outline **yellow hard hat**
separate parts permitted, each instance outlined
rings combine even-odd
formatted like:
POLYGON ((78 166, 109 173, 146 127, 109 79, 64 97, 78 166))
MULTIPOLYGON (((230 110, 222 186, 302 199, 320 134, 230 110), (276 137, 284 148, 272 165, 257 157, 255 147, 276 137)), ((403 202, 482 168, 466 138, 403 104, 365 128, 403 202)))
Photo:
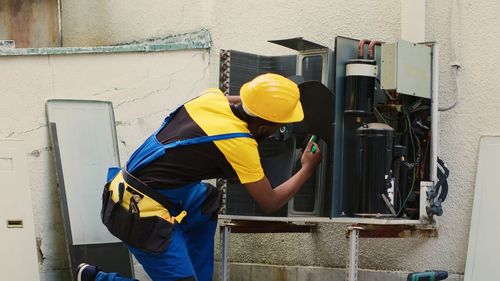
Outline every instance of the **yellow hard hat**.
POLYGON ((269 73, 258 76, 249 82, 244 84, 240 90, 240 95, 244 110, 249 114, 276 123, 290 123, 302 121, 304 117, 302 106, 300 102, 300 92, 298 86, 292 81, 280 75, 269 73))

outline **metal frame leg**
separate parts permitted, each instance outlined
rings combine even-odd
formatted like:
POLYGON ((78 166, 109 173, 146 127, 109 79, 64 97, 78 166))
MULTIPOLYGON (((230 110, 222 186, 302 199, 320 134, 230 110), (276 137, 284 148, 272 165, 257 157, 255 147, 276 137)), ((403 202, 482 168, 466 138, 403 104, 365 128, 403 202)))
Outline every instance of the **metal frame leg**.
POLYGON ((220 265, 219 280, 222 281, 228 281, 229 279, 229 256, 230 240, 231 226, 227 224, 222 224, 221 227, 220 240, 221 246, 220 265))
POLYGON ((346 275, 347 273, 346 280, 349 281, 357 281, 358 273, 358 255, 359 235, 359 231, 364 228, 353 226, 348 227, 349 259, 348 270, 347 268, 346 275))

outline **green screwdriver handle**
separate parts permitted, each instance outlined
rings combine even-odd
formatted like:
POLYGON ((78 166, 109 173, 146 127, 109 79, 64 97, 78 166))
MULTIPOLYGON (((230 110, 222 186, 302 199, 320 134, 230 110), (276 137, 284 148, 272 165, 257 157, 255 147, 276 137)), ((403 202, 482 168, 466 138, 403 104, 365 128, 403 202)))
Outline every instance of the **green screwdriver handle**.
MULTIPOLYGON (((316 142, 317 138, 317 136, 316 135, 312 135, 309 141, 310 142, 316 142)), ((313 144, 311 148, 311 152, 314 153, 317 151, 317 148, 315 144, 313 144)))

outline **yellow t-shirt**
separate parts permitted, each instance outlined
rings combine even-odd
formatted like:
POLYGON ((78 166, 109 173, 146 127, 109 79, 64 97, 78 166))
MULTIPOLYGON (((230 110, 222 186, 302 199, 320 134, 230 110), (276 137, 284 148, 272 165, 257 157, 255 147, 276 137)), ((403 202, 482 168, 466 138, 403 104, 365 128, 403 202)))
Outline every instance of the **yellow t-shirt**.
MULTIPOLYGON (((133 173, 140 180, 154 188, 174 188, 205 179, 218 178, 227 178, 236 179, 243 184, 261 180, 265 176, 260 161, 257 143, 253 137, 239 137, 223 140, 219 140, 203 144, 195 144, 166 150, 165 154, 133 173)), ((247 123, 236 116, 227 99, 219 89, 211 88, 205 91, 198 97, 184 104, 172 118, 168 124, 157 133, 156 138, 163 144, 186 139, 232 133, 250 133, 247 127, 247 123)))
MULTIPOLYGON (((189 102, 184 105, 188 113, 191 117, 201 128, 208 136, 220 134, 233 133, 239 132, 248 133, 247 123, 236 117, 230 108, 228 100, 220 90, 215 88, 211 88, 203 92, 201 96, 189 102)), ((214 142, 217 147, 224 155, 236 173, 241 183, 247 183, 261 180, 264 176, 257 147, 257 142, 252 138, 243 137, 216 141, 214 142)))

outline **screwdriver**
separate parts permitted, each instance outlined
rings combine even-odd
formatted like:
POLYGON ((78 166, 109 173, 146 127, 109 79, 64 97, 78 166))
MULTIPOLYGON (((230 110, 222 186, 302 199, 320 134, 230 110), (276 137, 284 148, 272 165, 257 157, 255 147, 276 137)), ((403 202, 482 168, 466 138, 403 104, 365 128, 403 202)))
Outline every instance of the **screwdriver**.
MULTIPOLYGON (((317 138, 317 136, 316 135, 312 135, 309 141, 310 142, 316 142, 317 138)), ((311 151, 311 153, 315 153, 317 150, 317 148, 315 144, 312 144, 311 151)))

